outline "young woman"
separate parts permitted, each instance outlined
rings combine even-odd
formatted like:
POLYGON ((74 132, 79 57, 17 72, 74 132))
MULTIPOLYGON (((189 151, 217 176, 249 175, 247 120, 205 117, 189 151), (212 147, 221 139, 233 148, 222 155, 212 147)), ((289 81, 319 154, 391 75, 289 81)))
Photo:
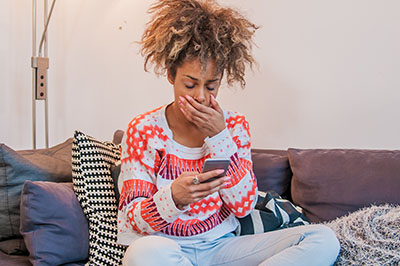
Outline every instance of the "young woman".
POLYGON ((249 126, 243 115, 235 112, 224 111, 216 100, 222 79, 226 78, 228 86, 238 81, 243 88, 245 84, 244 76, 246 65, 251 65, 255 62, 251 54, 252 37, 257 27, 236 11, 221 7, 215 1, 187 0, 162 0, 155 3, 150 10, 153 15, 142 38, 142 52, 145 57, 145 69, 150 64, 154 65, 156 73, 165 73, 174 90, 174 101, 157 109, 135 117, 130 123, 122 141, 122 156, 121 177, 123 181, 119 210, 119 243, 129 245, 123 261, 124 265, 320 265, 331 265, 335 260, 339 250, 339 244, 333 232, 325 226, 319 225, 303 226, 261 234, 246 236, 237 236, 233 233, 238 225, 237 217, 244 217, 253 210, 257 196, 257 185, 252 169, 249 126), (207 182, 207 180, 220 174, 221 170, 200 173, 206 158, 229 158, 230 164, 226 176, 207 182))

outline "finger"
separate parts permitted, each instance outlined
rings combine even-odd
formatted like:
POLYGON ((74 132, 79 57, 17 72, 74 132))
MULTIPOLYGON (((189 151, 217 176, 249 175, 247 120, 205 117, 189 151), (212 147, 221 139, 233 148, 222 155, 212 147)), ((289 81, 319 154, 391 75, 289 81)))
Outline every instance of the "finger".
POLYGON ((223 169, 215 169, 217 170, 213 170, 203 173, 199 174, 198 177, 200 182, 204 182, 213 177, 215 177, 219 175, 224 173, 226 171, 223 169))
POLYGON ((194 177, 199 175, 199 172, 192 171, 188 172, 190 171, 186 172, 182 172, 179 177, 179 179, 185 180, 184 181, 185 185, 188 186, 192 185, 193 183, 193 179, 194 177))
POLYGON ((230 179, 229 177, 223 176, 225 177, 220 177, 212 181, 208 182, 204 182, 197 185, 192 186, 191 188, 191 192, 195 193, 198 192, 205 192, 213 190, 220 187, 220 186, 225 187, 230 179))
POLYGON ((192 118, 192 114, 191 116, 186 110, 185 112, 184 106, 181 105, 180 108, 181 111, 185 117, 188 121, 194 122, 192 118))
POLYGON ((200 184, 202 186, 199 186, 198 191, 203 191, 212 190, 221 186, 224 187, 229 183, 230 177, 227 176, 217 177, 216 179, 209 182, 205 182, 200 184))
POLYGON ((200 127, 202 127, 202 125, 207 124, 210 120, 207 114, 199 112, 193 107, 189 104, 186 106, 186 110, 184 107, 184 111, 186 112, 186 116, 188 119, 190 121, 200 127))
POLYGON ((223 111, 219 104, 216 100, 214 96, 215 95, 211 95, 211 101, 210 101, 212 106, 217 112, 222 114, 223 112, 223 111))
POLYGON ((208 183, 211 185, 215 187, 217 187, 228 184, 231 179, 229 176, 224 176, 220 177, 208 183))
POLYGON ((189 121, 196 122, 201 122, 206 120, 207 118, 206 113, 200 111, 195 108, 191 103, 181 96, 180 95, 180 99, 179 103, 181 110, 189 120, 189 121))
POLYGON ((201 113, 203 113, 211 115, 213 110, 210 108, 200 103, 193 99, 190 95, 186 95, 186 101, 193 107, 198 111, 201 113))
MULTIPOLYGON (((226 188, 228 184, 228 181, 223 181, 222 184, 220 184, 216 186, 211 188, 211 189, 194 192, 192 195, 194 201, 198 201, 202 199, 203 198, 207 197, 207 196, 219 191, 220 190, 226 188)), ((223 179, 222 177, 221 179, 223 179)))

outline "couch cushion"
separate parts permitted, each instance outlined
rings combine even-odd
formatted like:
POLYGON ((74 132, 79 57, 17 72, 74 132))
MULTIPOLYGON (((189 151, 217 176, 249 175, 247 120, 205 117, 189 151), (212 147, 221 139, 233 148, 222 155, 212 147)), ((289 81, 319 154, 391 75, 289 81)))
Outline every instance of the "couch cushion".
POLYGON ((0 144, 0 236, 0 240, 21 237, 19 230, 20 221, 19 216, 20 197, 23 184, 26 180, 36 181, 40 180, 60 182, 71 182, 72 175, 71 162, 72 138, 52 148, 45 149, 20 151, 15 151, 4 144, 0 144))
POLYGON ((73 166, 73 178, 74 190, 77 196, 81 206, 89 222, 89 265, 120 265, 126 248, 117 243, 117 215, 118 211, 114 189, 114 182, 111 176, 111 166, 120 160, 120 146, 110 142, 101 142, 77 130, 74 135, 72 164, 73 166))
POLYGON ((354 211, 372 204, 393 203, 400 204, 400 151, 378 150, 336 149, 312 149, 308 150, 296 149, 289 149, 288 152, 290 165, 292 169, 293 173, 292 185, 291 189, 293 202, 297 205, 300 205, 311 222, 327 221, 354 211))
POLYGON ((258 187, 259 191, 273 191, 277 192, 280 196, 287 196, 289 192, 290 183, 292 175, 287 156, 286 151, 280 151, 257 149, 252 149, 252 153, 253 169, 255 175, 257 179, 258 187))
POLYGON ((33 265, 58 265, 80 261, 87 259, 89 243, 88 225, 87 221, 73 190, 72 183, 60 183, 35 181, 37 182, 26 181, 24 185, 21 197, 21 232, 24 237, 30 256, 33 265))

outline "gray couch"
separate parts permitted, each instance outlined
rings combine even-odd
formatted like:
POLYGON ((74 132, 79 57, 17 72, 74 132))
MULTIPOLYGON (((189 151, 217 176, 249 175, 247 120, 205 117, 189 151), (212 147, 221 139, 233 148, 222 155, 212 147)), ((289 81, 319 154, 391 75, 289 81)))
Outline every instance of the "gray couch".
MULTIPOLYGON (((1 200, 0 219, 0 265, 31 265, 34 260, 37 265, 49 265, 46 259, 38 260, 37 253, 50 257, 50 261, 62 261, 61 265, 84 265, 88 255, 88 224, 73 191, 71 180, 71 149, 72 139, 48 149, 20 151, 15 151, 3 144, 0 147, 0 194, 1 200), (37 238, 35 224, 43 225, 43 221, 49 221, 49 235, 37 238), (76 253, 64 250, 67 245, 76 245, 76 253), (68 217, 74 217, 73 225, 68 222, 68 217), (41 251, 36 250, 40 245, 41 251), (53 224, 53 218, 57 220, 53 224)), ((398 205, 400 200, 400 151, 348 149, 296 149, 280 150, 252 149, 252 155, 254 172, 257 179, 260 192, 272 190, 302 207, 307 218, 313 223, 328 222, 368 206, 388 203, 398 205)), ((116 131, 113 142, 118 143, 121 139, 122 131, 116 131)))

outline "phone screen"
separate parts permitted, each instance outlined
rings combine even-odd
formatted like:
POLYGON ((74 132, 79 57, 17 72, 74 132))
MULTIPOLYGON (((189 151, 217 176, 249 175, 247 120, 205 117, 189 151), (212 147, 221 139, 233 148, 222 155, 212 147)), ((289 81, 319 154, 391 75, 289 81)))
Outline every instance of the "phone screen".
POLYGON ((204 164, 203 166, 202 173, 218 169, 223 169, 224 171, 225 172, 217 176, 211 178, 203 182, 210 182, 218 178, 225 176, 227 171, 230 164, 230 160, 228 159, 206 159, 204 164))

